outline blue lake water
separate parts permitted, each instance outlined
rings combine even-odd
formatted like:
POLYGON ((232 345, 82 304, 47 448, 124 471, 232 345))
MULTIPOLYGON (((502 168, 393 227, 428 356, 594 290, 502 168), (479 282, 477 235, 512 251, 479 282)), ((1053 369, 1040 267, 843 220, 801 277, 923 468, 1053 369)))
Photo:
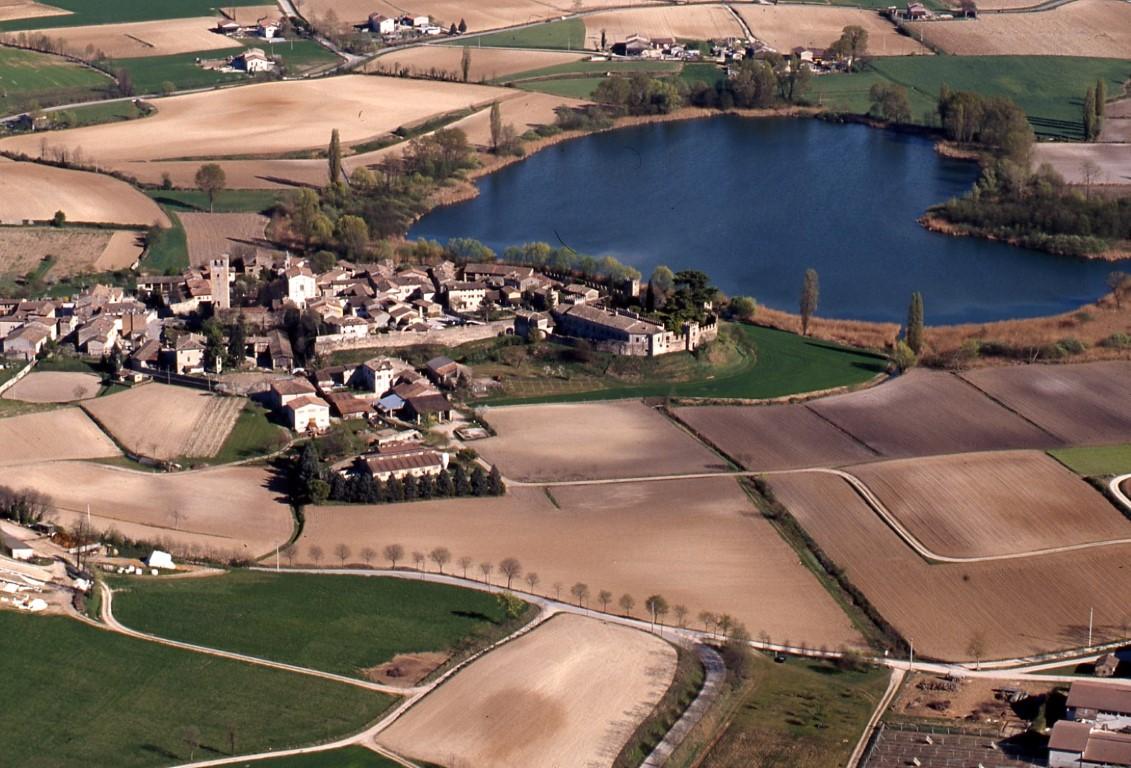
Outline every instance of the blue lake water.
POLYGON ((928 324, 976 322, 1051 314, 1077 307, 1102 295, 1112 264, 1069 259, 972 238, 955 238, 928 232, 915 221, 929 206, 967 192, 978 175, 976 165, 939 157, 928 140, 854 125, 836 125, 814 120, 756 120, 722 116, 712 119, 647 125, 590 136, 554 146, 481 180, 479 198, 428 213, 409 233, 414 238, 472 237, 497 249, 538 240, 595 256, 611 255, 648 275, 656 265, 703 270, 729 295, 750 295, 769 307, 796 311, 804 269, 814 267, 820 274, 820 316, 903 322, 911 292, 923 292, 928 324))

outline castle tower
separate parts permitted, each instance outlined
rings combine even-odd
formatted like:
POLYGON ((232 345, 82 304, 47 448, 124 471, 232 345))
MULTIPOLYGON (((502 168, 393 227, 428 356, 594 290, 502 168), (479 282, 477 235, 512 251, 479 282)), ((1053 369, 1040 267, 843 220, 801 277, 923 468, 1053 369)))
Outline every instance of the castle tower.
POLYGON ((209 275, 214 309, 228 309, 230 305, 230 269, 229 256, 226 254, 210 260, 209 269, 209 275))

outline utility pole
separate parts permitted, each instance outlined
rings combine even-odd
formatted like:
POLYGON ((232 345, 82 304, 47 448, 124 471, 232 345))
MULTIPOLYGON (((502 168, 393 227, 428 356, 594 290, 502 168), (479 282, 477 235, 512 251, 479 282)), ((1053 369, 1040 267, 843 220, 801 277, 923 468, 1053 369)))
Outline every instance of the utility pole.
POLYGON ((1090 607, 1089 612, 1088 637, 1088 647, 1091 647, 1093 643, 1093 629, 1094 611, 1094 607, 1090 607))

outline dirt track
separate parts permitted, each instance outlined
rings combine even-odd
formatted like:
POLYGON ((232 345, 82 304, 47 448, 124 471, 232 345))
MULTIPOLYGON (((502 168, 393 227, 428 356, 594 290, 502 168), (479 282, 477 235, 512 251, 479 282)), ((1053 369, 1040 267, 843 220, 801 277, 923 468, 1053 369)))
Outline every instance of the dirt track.
POLYGON ((482 657, 424 699, 378 737, 379 743, 404 754, 439 764, 520 768, 543 764, 550 755, 558 768, 579 768, 608 763, 663 694, 673 678, 677 654, 670 645, 645 633, 579 616, 563 615, 554 617, 534 631, 482 657))

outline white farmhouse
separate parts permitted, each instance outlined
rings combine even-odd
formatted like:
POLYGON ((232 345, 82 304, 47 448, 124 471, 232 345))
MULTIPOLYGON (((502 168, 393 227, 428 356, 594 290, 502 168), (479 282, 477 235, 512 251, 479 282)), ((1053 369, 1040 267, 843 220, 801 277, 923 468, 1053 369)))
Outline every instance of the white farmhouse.
POLYGON ((307 266, 292 266, 283 273, 287 283, 287 298, 299 308, 304 310, 308 301, 318 296, 317 281, 312 271, 307 266))
POLYGON ((322 431, 330 427, 330 406, 326 401, 314 396, 305 396, 293 400, 287 403, 284 409, 291 427, 295 432, 322 431))

